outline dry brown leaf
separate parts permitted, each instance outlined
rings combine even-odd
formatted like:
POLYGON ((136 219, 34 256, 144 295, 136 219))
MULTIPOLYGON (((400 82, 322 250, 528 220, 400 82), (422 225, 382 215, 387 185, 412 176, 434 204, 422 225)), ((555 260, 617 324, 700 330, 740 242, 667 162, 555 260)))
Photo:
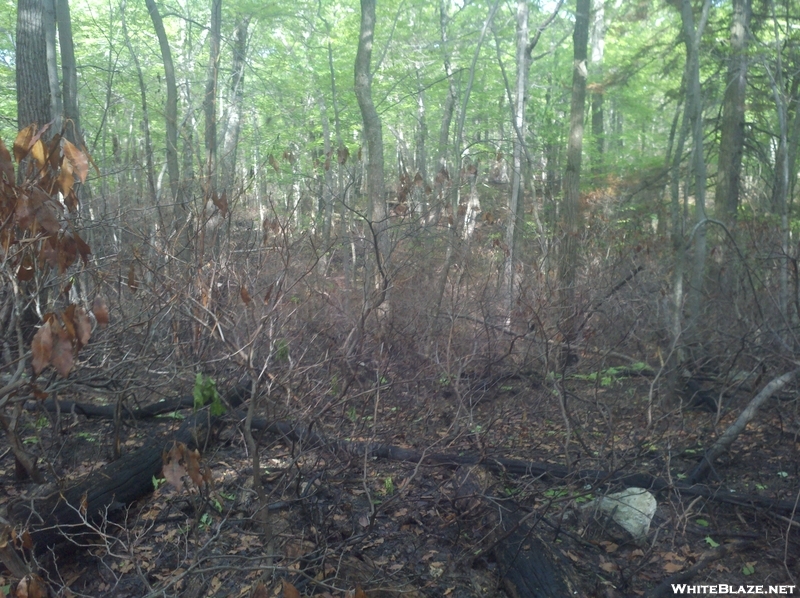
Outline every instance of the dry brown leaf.
POLYGON ((67 160, 71 166, 77 174, 81 182, 84 183, 88 174, 88 161, 86 155, 72 143, 65 139, 63 141, 63 152, 66 159, 62 165, 62 170, 67 160))
POLYGON ((605 562, 600 565, 600 568, 607 572, 612 573, 617 571, 618 570, 618 566, 613 562, 605 562))
POLYGON ((78 348, 87 345, 90 339, 92 330, 91 322, 87 313, 82 307, 78 307, 75 313, 75 321, 74 319, 78 343, 78 348))
POLYGON ((74 183, 73 168, 69 161, 65 159, 59 172, 58 178, 59 188, 64 196, 68 196, 72 190, 74 183))
POLYGON ((2 177, 5 177, 6 182, 13 185, 15 181, 14 168, 10 153, 1 138, 0 140, 0 181, 2 181, 2 177))
POLYGON ((680 563, 672 562, 668 562, 664 564, 664 570, 668 573, 675 573, 682 570, 684 566, 680 563))
POLYGON ((17 598, 47 598, 49 594, 47 586, 43 579, 39 575, 32 573, 25 576, 18 584, 16 590, 16 594, 17 598))
POLYGON ((72 343, 65 335, 59 334, 53 345, 51 363, 61 377, 66 378, 69 374, 74 364, 73 348, 72 343))
POLYGON ((53 348, 53 338, 51 326, 49 322, 41 326, 34 336, 31 345, 33 371, 36 375, 40 374, 47 366, 50 362, 53 348))
POLYGON ((355 591, 354 598, 367 598, 367 596, 363 589, 362 589, 360 585, 357 585, 355 591))
POLYGON ((298 590, 289 582, 284 579, 283 582, 283 598, 300 598, 300 594, 298 590))
POLYGON ((183 458, 186 447, 182 442, 173 443, 171 450, 163 452, 162 459, 163 465, 162 474, 166 481, 176 488, 181 489, 184 487, 183 478, 188 474, 184 465, 183 458))
POLYGON ((250 295, 246 287, 241 285, 240 290, 240 295, 242 299, 242 300, 246 305, 250 304, 252 300, 250 295))
POLYGON ((73 236, 76 243, 78 252, 80 255, 85 266, 88 264, 88 256, 91 255, 91 249, 87 243, 76 233, 73 233, 73 236))
POLYGON ((102 328, 109 324, 109 311, 105 299, 101 296, 96 296, 94 300, 93 299, 92 311, 98 323, 102 328))
POLYGON ((218 196, 215 191, 212 197, 212 200, 214 204, 220 212, 222 219, 226 217, 228 209, 228 203, 226 193, 226 191, 223 191, 222 196, 218 196))
POLYGON ((184 448, 184 458, 186 470, 191 479, 198 488, 202 488, 205 482, 205 473, 200 463, 200 453, 195 449, 190 451, 188 448, 184 448))
POLYGON ((26 157, 31 146, 33 137, 36 129, 35 124, 32 124, 19 131, 13 145, 13 150, 16 161, 19 163, 26 157))
POLYGON ((266 587, 263 582, 259 581, 253 589, 251 593, 251 598, 270 598, 266 587))
POLYGON ((47 159, 46 150, 45 146, 41 139, 37 139, 33 144, 30 150, 29 155, 33 158, 37 165, 40 169, 44 167, 46 163, 47 159))

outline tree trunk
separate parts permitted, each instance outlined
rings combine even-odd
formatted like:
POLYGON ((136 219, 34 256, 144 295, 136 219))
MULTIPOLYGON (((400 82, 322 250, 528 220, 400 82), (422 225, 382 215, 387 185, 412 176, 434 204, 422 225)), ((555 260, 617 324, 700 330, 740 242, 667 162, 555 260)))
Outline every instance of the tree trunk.
POLYGON ((596 77, 596 81, 591 92, 591 120, 592 136, 594 143, 594 158, 592 162, 592 174, 596 183, 600 185, 603 169, 605 142, 603 101, 604 103, 603 76, 604 41, 605 32, 604 7, 603 2, 599 2, 595 10, 591 33, 591 61, 596 77))
POLYGON ((730 224, 735 222, 739 204, 739 185, 744 142, 745 112, 745 102, 747 78, 747 43, 748 31, 751 15, 751 0, 733 0, 733 11, 730 44, 731 48, 724 96, 719 151, 717 180, 715 194, 715 206, 721 220, 730 224))
POLYGON ((775 40, 776 64, 774 76, 767 70, 769 76, 775 102, 779 129, 779 143, 775 163, 775 175, 772 200, 774 212, 780 216, 780 232, 782 248, 782 254, 779 264, 779 295, 778 300, 780 316, 788 323, 788 259, 790 254, 789 245, 788 197, 789 183, 789 160, 787 102, 784 91, 783 66, 781 57, 782 43, 773 0, 769 0, 773 23, 773 29, 775 40))
POLYGON ((516 60, 517 65, 515 102, 514 107, 514 122, 516 133, 514 137, 512 178, 506 229, 506 243, 507 251, 504 267, 504 290, 506 305, 506 322, 510 327, 515 288, 515 264, 519 234, 518 227, 524 221, 524 203, 521 196, 524 187, 522 175, 525 123, 525 107, 527 86, 530 63, 530 55, 527 51, 529 9, 527 0, 518 0, 517 8, 516 31, 517 35, 516 60))
POLYGON ((44 28, 46 44, 46 64, 49 83, 51 112, 53 123, 49 135, 61 132, 63 121, 63 105, 58 70, 58 62, 56 38, 56 27, 55 0, 42 0, 43 8, 44 28))
POLYGON ((687 53, 686 88, 686 109, 692 128, 692 169, 694 174, 695 192, 695 214, 696 228, 694 234, 694 253, 691 280, 687 296, 687 304, 689 317, 686 328, 687 343, 694 344, 698 341, 698 326, 702 305, 702 291, 705 273, 706 248, 706 219, 705 204, 706 170, 703 147, 703 123, 699 59, 699 47, 704 27, 707 22, 710 0, 705 1, 700 22, 695 26, 692 4, 691 0, 682 0, 681 9, 684 41, 687 53))
POLYGON ((561 331, 567 342, 574 341, 577 331, 575 313, 576 308, 575 291, 581 216, 580 209, 580 187, 583 129, 587 75, 587 55, 589 20, 592 0, 576 0, 576 13, 573 37, 573 77, 570 119, 570 130, 567 151, 567 163, 565 173, 564 196, 562 205, 561 228, 562 248, 559 260, 559 281, 561 288, 561 303, 563 314, 561 321, 561 331))
POLYGON ((383 142, 381 121, 372 99, 370 66, 375 26, 375 0, 361 0, 361 17, 359 41, 354 70, 355 80, 355 91, 362 117, 368 157, 367 170, 367 188, 369 221, 376 251, 376 264, 382 280, 378 283, 381 291, 376 303, 382 303, 389 283, 387 265, 389 254, 389 239, 386 231, 387 225, 386 216, 387 212, 385 199, 383 142))
MULTIPOLYGON (((18 126, 20 130, 33 123, 41 127, 50 122, 52 118, 50 89, 47 68, 47 52, 43 3, 39 0, 19 0, 17 10, 15 71, 16 77, 18 126)), ((24 179, 25 167, 21 166, 17 173, 18 183, 24 179)))
MULTIPOLYGON (((216 114, 217 106, 217 91, 220 57, 221 35, 221 12, 222 0, 212 0, 211 7, 209 39, 209 62, 207 72, 204 101, 204 140, 206 153, 205 170, 204 200, 200 222, 201 229, 199 234, 198 265, 203 263, 206 244, 207 221, 210 217, 214 207, 213 201, 217 196, 217 118, 216 114)), ((214 234, 216 240, 219 236, 214 234)))
POLYGON ((222 182, 222 188, 228 191, 229 195, 234 195, 234 190, 238 145, 241 128, 244 91, 243 85, 246 62, 247 39, 250 17, 239 15, 236 24, 234 38, 232 66, 229 89, 229 99, 223 137, 222 182))
POLYGON ((444 264, 437 285, 435 301, 434 317, 438 316, 441 306, 449 275, 449 271, 452 265, 455 254, 455 249, 459 239, 458 214, 460 191, 460 171, 462 163, 462 142, 468 104, 472 89, 478 59, 486 33, 490 28, 501 1, 497 0, 492 7, 483 26, 473 57, 469 71, 469 76, 460 111, 456 132, 453 172, 456 179, 451 185, 451 203, 450 207, 452 219, 450 227, 450 241, 447 247, 444 264))
MULTIPOLYGON (((126 0, 123 0, 121 7, 121 27, 125 44, 131 55, 135 65, 140 90, 142 106, 142 126, 144 130, 144 142, 145 162, 147 185, 150 198, 151 206, 158 206, 158 200, 156 191, 152 144, 150 132, 150 125, 146 89, 144 78, 138 56, 131 43, 127 28, 125 15, 126 11, 126 0)), ((159 224, 163 224, 162 220, 159 224)))
POLYGON ((65 123, 65 137, 78 147, 86 146, 83 137, 83 132, 80 125, 80 118, 77 94, 77 69, 74 50, 69 4, 68 0, 56 0, 56 17, 61 55, 63 95, 63 107, 65 123))
POLYGON ((175 206, 174 211, 175 225, 178 226, 186 221, 186 214, 183 198, 179 198, 180 180, 180 175, 177 144, 178 116, 178 110, 177 106, 178 98, 173 59, 163 22, 154 0, 146 0, 146 5, 152 21, 159 43, 164 69, 167 95, 165 107, 166 147, 167 169, 172 200, 175 206))

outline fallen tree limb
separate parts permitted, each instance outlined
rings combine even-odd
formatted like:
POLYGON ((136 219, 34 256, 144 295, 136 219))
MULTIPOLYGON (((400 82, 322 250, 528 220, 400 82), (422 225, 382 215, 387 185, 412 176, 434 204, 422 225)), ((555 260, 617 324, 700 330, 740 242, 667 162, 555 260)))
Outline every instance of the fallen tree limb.
POLYGON ((800 369, 795 369, 773 379, 754 397, 732 425, 723 433, 712 447, 705 454, 698 466, 689 474, 688 479, 692 484, 700 483, 708 474, 715 460, 731 446, 755 415, 763 403, 796 377, 800 369))
POLYGON ((75 536, 85 532, 84 518, 94 523, 100 522, 111 514, 118 513, 127 505, 153 490, 153 477, 160 473, 162 466, 162 454, 165 446, 172 442, 182 442, 190 447, 202 446, 217 418, 210 417, 208 409, 203 409, 185 419, 179 429, 166 438, 153 438, 142 447, 129 453, 86 476, 82 481, 66 489, 43 487, 40 495, 12 505, 10 512, 14 521, 26 525, 34 542, 36 551, 40 553, 63 540, 65 535, 75 536))
POLYGON ((341 451, 350 455, 363 458, 366 451, 368 457, 407 462, 449 466, 455 468, 462 466, 480 465, 495 473, 569 480, 595 486, 618 485, 628 487, 639 487, 654 491, 673 491, 681 495, 699 497, 718 502, 787 513, 794 513, 795 501, 778 501, 755 495, 744 495, 720 491, 700 484, 691 484, 675 481, 671 482, 663 478, 644 473, 611 472, 600 470, 583 470, 571 471, 562 466, 546 463, 539 463, 486 455, 430 453, 390 445, 339 440, 327 440, 319 434, 303 425, 284 422, 269 422, 261 418, 254 418, 252 427, 281 437, 291 443, 300 443, 305 449, 324 448, 341 451))
MULTIPOLYGON (((115 405, 96 405, 89 403, 81 403, 68 400, 58 399, 58 405, 54 399, 48 399, 41 403, 41 407, 52 414, 60 410, 61 414, 72 413, 90 418, 113 419, 117 408, 115 405)), ((194 398, 190 395, 171 398, 148 405, 134 409, 124 408, 120 411, 120 416, 124 419, 147 419, 184 408, 191 408, 194 404, 194 398)))

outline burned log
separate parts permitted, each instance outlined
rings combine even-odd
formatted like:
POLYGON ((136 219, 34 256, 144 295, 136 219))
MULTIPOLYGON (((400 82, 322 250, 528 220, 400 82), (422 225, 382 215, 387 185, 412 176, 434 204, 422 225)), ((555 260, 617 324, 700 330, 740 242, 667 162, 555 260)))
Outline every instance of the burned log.
POLYGON ((153 491, 153 477, 158 476, 162 468, 162 454, 166 445, 179 441, 190 447, 203 446, 212 428, 218 419, 211 416, 208 409, 203 409, 184 420, 180 428, 167 438, 152 438, 145 445, 98 469, 73 486, 66 488, 43 487, 37 496, 14 504, 9 511, 13 520, 27 528, 33 540, 36 552, 41 553, 69 537, 78 542, 93 531, 85 524, 101 525, 107 519, 119 514, 127 505, 153 491))

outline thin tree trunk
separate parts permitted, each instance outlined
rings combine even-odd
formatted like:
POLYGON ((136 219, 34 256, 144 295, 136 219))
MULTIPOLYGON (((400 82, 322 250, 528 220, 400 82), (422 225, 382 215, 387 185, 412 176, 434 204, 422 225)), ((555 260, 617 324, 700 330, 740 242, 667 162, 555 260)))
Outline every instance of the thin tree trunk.
POLYGON ((63 106, 61 89, 58 72, 58 60, 56 42, 56 27, 55 0, 41 0, 44 8, 43 16, 46 45, 47 74, 49 83, 51 111, 53 125, 49 134, 60 133, 62 128, 63 120, 63 106))
POLYGON ((440 312, 446 286, 459 238, 458 214, 460 191, 460 176, 463 133, 466 117, 467 108, 474 80, 477 63, 485 36, 491 25, 501 2, 497 0, 492 7, 483 26, 473 57, 459 115, 456 133, 453 171, 456 181, 452 183, 450 208, 453 221, 450 227, 450 237, 446 252, 444 265, 437 286, 435 298, 434 321, 440 312))
POLYGON ((80 123, 80 118, 77 94, 77 69, 74 50, 69 4, 69 0, 56 0, 56 16, 61 56, 64 118, 66 122, 65 131, 65 137, 78 147, 86 147, 80 123))
POLYGON ((359 41, 354 70, 355 80, 355 91, 362 117, 368 153, 367 174, 367 187, 369 222, 374 243, 376 263, 381 280, 379 282, 380 293, 373 307, 382 303, 389 284, 388 264, 390 247, 387 229, 387 212, 385 198, 383 139, 381 121, 372 99, 370 66, 375 28, 375 0, 361 0, 361 19, 359 41))
POLYGON ((504 281, 503 285, 506 305, 506 324, 510 327, 515 289, 515 264, 519 234, 518 227, 524 220, 524 204, 521 197, 523 186, 522 172, 525 123, 525 109, 527 85, 530 62, 530 54, 526 51, 528 42, 528 26, 529 10, 527 0, 518 0, 517 7, 516 32, 517 36, 516 60, 517 64, 515 103, 514 104, 514 123, 517 133, 514 137, 511 191, 506 228, 506 241, 507 253, 504 266, 504 281))
POLYGON ((604 104, 603 75, 604 41, 605 32, 604 3, 599 1, 594 14, 591 32, 591 62, 596 78, 596 82, 591 92, 591 120, 592 136, 594 143, 594 158, 592 162, 592 173, 596 183, 600 183, 603 172, 605 141, 603 102, 604 104))
POLYGON ((232 69, 229 88, 229 97, 223 135, 222 186, 232 196, 235 182, 238 143, 241 129, 244 92, 244 77, 246 62, 247 39, 250 17, 238 15, 234 36, 232 69))
POLYGON ((180 185, 180 174, 177 143, 178 132, 178 97, 174 66, 171 50, 162 19, 154 0, 145 0, 147 8, 157 36, 159 43, 164 70, 167 95, 165 107, 166 144, 167 171, 170 185, 171 197, 174 207, 175 227, 186 221, 186 212, 183 199, 179 197, 180 185))
MULTIPOLYGON (((155 174, 153 162, 153 154, 151 137, 150 132, 150 125, 146 89, 144 78, 137 53, 133 49, 127 29, 125 13, 126 13, 126 0, 122 0, 121 9, 121 26, 124 40, 127 48, 134 62, 137 74, 141 97, 142 107, 142 125, 144 132, 144 142, 145 162, 147 185, 151 206, 158 206, 157 196, 155 182, 155 174)), ((164 222, 159 218, 161 225, 164 222)))
POLYGON ((561 321, 561 332, 567 341, 574 341, 577 331, 575 288, 578 265, 578 253, 581 216, 580 207, 580 187, 582 148, 587 76, 587 55, 589 20, 592 0, 576 0, 575 26, 573 36, 573 76, 570 118, 570 131, 567 150, 567 163, 565 173, 564 198, 562 205, 561 229, 562 249, 559 258, 559 281, 561 288, 561 303, 563 314, 561 321))
MULTIPOLYGON (((199 264, 203 263, 206 244, 207 222, 214 207, 212 202, 217 196, 217 120, 216 111, 221 39, 221 12, 222 0, 212 0, 211 7, 209 42, 209 62, 207 72, 204 101, 204 140, 206 153, 205 168, 204 202, 200 224, 201 230, 199 236, 199 264)), ((214 234, 216 240, 219 236, 214 234)))

